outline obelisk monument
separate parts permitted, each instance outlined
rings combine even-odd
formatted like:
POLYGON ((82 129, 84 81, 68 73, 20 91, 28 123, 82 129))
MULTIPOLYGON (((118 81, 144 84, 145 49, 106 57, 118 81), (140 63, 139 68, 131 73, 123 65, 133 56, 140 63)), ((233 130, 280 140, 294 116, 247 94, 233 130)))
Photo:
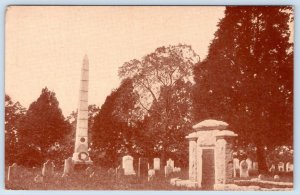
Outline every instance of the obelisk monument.
POLYGON ((79 164, 85 165, 92 164, 92 162, 89 155, 88 148, 88 93, 89 71, 89 63, 87 55, 85 55, 83 61, 81 72, 81 77, 79 95, 78 109, 77 120, 75 140, 75 146, 73 155, 72 160, 74 164, 74 165, 79 164))

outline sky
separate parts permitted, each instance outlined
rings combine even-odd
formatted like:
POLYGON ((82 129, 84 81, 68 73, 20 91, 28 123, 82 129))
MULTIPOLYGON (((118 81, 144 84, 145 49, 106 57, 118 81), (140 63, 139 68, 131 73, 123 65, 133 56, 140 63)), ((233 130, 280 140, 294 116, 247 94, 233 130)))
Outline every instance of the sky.
POLYGON ((18 101, 26 108, 39 97, 42 88, 46 87, 55 92, 64 116, 68 116, 72 111, 77 110, 79 91, 80 72, 84 55, 88 55, 89 63, 89 104, 95 104, 100 107, 112 90, 118 87, 121 81, 118 76, 118 68, 128 61, 134 59, 139 59, 161 46, 176 45, 180 43, 191 45, 202 61, 207 54, 209 45, 217 28, 217 24, 224 15, 224 7, 218 6, 207 7, 203 6, 166 7, 162 6, 140 7, 110 6, 12 6, 6 9, 5 34, 5 93, 9 95, 14 102, 18 101))

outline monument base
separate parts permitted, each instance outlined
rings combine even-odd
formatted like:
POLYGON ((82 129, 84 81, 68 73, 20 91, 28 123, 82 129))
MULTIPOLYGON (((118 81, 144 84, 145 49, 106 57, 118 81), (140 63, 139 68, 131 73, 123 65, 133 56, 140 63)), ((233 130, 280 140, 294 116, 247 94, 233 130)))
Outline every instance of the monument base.
POLYGON ((90 158, 88 154, 89 153, 83 152, 79 152, 81 153, 73 153, 72 162, 74 169, 75 170, 80 170, 85 169, 93 164, 93 162, 90 158))

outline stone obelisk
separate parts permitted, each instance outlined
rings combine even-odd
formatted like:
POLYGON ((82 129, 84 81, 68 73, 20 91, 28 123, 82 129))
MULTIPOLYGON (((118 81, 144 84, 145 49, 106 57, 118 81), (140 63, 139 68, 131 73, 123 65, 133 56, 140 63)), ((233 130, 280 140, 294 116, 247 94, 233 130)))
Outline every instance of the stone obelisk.
POLYGON ((77 120, 75 140, 75 146, 73 155, 72 160, 75 165, 77 164, 81 164, 85 165, 92 164, 92 162, 89 155, 88 148, 88 93, 89 71, 89 63, 87 55, 85 55, 83 61, 81 72, 81 76, 80 87, 79 96, 78 109, 77 120))

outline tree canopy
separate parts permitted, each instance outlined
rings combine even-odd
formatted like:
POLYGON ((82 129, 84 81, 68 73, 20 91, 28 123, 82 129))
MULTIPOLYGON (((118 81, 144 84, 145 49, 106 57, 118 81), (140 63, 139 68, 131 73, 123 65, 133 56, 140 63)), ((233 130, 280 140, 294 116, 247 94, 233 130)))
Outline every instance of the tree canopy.
MULTIPOLYGON (((292 144, 293 125, 293 45, 289 42, 290 34, 289 23, 292 18, 292 11, 290 7, 274 6, 254 6, 244 7, 228 6, 225 11, 225 16, 219 23, 219 27, 209 48, 209 52, 207 58, 196 66, 194 70, 196 84, 194 89, 195 115, 198 120, 202 120, 208 118, 213 118, 225 120, 230 124, 232 129, 238 132, 240 139, 240 143, 246 144, 250 142, 255 143, 258 148, 258 153, 262 153, 261 149, 266 146, 271 147, 284 144, 292 144)), ((262 162, 262 155, 260 155, 260 168, 266 169, 262 162)))

